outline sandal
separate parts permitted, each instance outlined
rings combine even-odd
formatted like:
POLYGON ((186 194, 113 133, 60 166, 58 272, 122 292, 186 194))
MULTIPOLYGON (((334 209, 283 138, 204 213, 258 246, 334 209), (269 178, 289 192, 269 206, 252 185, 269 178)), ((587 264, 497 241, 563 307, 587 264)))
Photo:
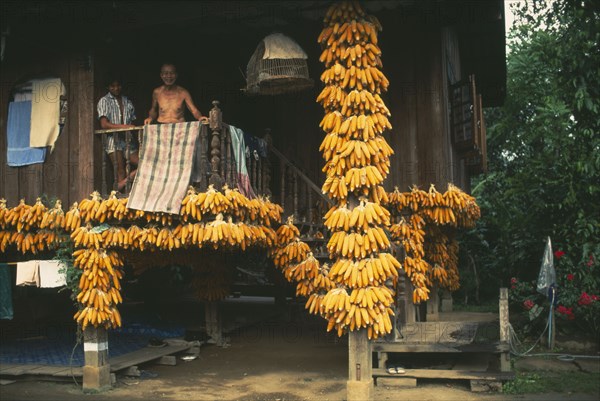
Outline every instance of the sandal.
POLYGON ((405 369, 402 367, 389 367, 387 370, 388 374, 394 374, 392 375, 398 374, 402 374, 406 373, 405 369))

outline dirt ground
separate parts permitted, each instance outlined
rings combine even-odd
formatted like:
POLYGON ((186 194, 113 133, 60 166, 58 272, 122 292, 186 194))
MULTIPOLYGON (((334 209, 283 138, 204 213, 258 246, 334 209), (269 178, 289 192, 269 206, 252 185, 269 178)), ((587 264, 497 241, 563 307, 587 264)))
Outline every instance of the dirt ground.
MULTIPOLYGON (((230 346, 221 348, 214 345, 202 345, 199 359, 187 362, 179 359, 177 366, 141 365, 142 377, 117 376, 117 382, 113 389, 99 394, 83 394, 80 386, 70 382, 19 381, 0 387, 0 401, 34 400, 59 401, 90 400, 96 401, 115 400, 257 400, 285 401, 300 400, 346 400, 347 360, 347 341, 325 333, 324 325, 320 320, 306 317, 290 320, 289 316, 278 316, 229 332, 230 346)), ((374 399, 385 401, 408 400, 462 401, 487 400, 492 401, 515 400, 597 400, 600 394, 560 394, 510 395, 494 393, 471 393, 467 381, 429 381, 412 388, 375 386, 374 399)), ((537 367, 529 361, 531 369, 548 369, 547 362, 537 367)))

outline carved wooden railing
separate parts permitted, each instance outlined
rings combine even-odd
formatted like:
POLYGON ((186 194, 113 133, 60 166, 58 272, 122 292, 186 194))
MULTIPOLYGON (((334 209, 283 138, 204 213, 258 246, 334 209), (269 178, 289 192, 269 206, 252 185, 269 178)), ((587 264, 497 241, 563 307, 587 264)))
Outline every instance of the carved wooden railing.
MULTIPOLYGON (((284 208, 284 215, 294 214, 297 221, 320 225, 325 208, 330 204, 330 200, 321 193, 321 189, 298 167, 272 144, 270 129, 267 129, 263 138, 256 138, 257 142, 262 143, 268 151, 266 157, 255 150, 246 153, 246 165, 251 187, 255 195, 268 196, 284 208), (278 187, 276 193, 272 192, 274 187, 278 187)), ((239 187, 237 169, 230 131, 230 126, 223 121, 219 100, 215 100, 209 113, 208 124, 202 124, 197 142, 191 183, 200 191, 206 190, 209 184, 220 190, 225 183, 231 188, 239 187)), ((130 177, 131 167, 128 156, 133 135, 137 133, 141 144, 143 127, 135 127, 135 129, 122 129, 96 130, 95 134, 102 134, 103 146, 108 133, 125 133, 126 176, 130 177)), ((108 194, 108 157, 103 150, 101 191, 104 197, 108 194)), ((117 190, 117 171, 114 167, 114 182, 112 189, 117 190)), ((126 187, 122 192, 126 194, 131 189, 132 180, 128 180, 126 187)))
MULTIPOLYGON (((125 135, 125 144, 126 146, 124 151, 125 163, 125 172, 127 179, 126 185, 123 191, 125 194, 130 192, 132 181, 130 175, 132 171, 132 167, 130 162, 131 144, 133 140, 133 135, 137 135, 138 140, 141 144, 141 136, 144 126, 137 126, 133 128, 111 129, 95 130, 95 134, 101 135, 102 143, 101 181, 101 194, 105 197, 108 193, 108 179, 107 174, 108 168, 108 163, 111 163, 108 156, 105 151, 108 134, 118 135, 124 133, 125 135)), ((118 190, 118 184, 119 182, 117 166, 113 166, 113 181, 112 190, 118 190)))

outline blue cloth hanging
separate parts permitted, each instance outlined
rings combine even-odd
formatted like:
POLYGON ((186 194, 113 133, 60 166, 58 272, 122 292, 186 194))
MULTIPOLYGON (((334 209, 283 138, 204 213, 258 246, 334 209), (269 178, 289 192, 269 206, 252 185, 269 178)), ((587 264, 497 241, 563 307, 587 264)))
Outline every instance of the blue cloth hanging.
POLYGON ((9 102, 9 108, 7 126, 7 165, 14 167, 24 166, 44 162, 46 154, 46 147, 36 148, 29 147, 30 141, 31 117, 32 101, 20 101, 18 102, 9 102))

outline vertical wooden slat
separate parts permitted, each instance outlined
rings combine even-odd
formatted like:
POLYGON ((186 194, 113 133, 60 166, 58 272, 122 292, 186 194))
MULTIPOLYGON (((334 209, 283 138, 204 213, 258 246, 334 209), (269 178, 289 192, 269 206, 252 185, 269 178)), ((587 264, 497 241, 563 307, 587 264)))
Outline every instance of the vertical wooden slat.
POLYGON ((101 191, 103 196, 106 196, 108 194, 107 175, 107 160, 108 156, 104 150, 107 142, 106 135, 102 134, 101 137, 102 149, 101 172, 101 191))
POLYGON ((226 130, 222 125, 219 130, 220 134, 220 154, 221 158, 220 167, 220 175, 223 181, 223 182, 227 182, 226 170, 228 170, 229 164, 228 166, 229 161, 228 156, 226 152, 226 145, 227 139, 226 130))
POLYGON ((213 107, 209 114, 209 124, 211 131, 211 144, 210 142, 211 150, 211 173, 209 181, 209 184, 211 184, 218 190, 222 189, 223 181, 220 171, 221 171, 221 140, 220 136, 223 125, 222 122, 222 113, 218 106, 220 101, 213 101, 213 107))
POLYGON ((126 183, 125 192, 129 194, 131 187, 131 183, 129 178, 131 171, 130 157, 131 151, 131 131, 125 131, 125 140, 126 148, 124 153, 125 161, 125 178, 127 179, 126 183))
POLYGON ((422 47, 422 39, 419 33, 410 38, 406 33, 419 31, 418 24, 408 22, 400 32, 404 33, 397 36, 398 40, 394 42, 394 53, 404 55, 401 60, 395 63, 391 60, 386 61, 385 68, 386 74, 390 74, 389 79, 395 84, 390 87, 390 92, 388 97, 390 102, 389 107, 392 112, 390 120, 393 127, 392 131, 385 134, 386 138, 396 153, 390 159, 391 164, 390 168, 391 172, 388 180, 390 187, 397 186, 403 191, 407 191, 411 185, 418 183, 418 155, 417 150, 418 142, 417 111, 416 94, 417 90, 416 79, 416 63, 418 50, 422 47))
POLYGON ((281 176, 280 181, 281 185, 280 194, 281 197, 279 202, 281 206, 285 213, 285 196, 286 170, 286 166, 285 162, 281 159, 280 166, 280 172, 281 176))
POLYGON ((262 185, 262 178, 263 170, 262 172, 263 166, 262 159, 260 156, 259 159, 256 161, 257 165, 257 169, 258 173, 256 182, 253 185, 253 187, 257 193, 262 195, 264 192, 262 185))
POLYGON ((293 212, 296 218, 299 218, 298 211, 298 206, 299 202, 298 195, 298 180, 299 178, 297 174, 293 174, 293 197, 294 207, 293 212))
POLYGON ((419 163, 418 167, 419 177, 418 184, 422 187, 428 187, 432 182, 441 190, 445 189, 449 177, 446 173, 447 163, 444 147, 444 117, 442 111, 442 103, 445 102, 441 87, 443 83, 442 76, 442 68, 440 52, 441 44, 441 32, 438 28, 422 33, 424 42, 418 58, 417 69, 417 94, 418 154, 419 163))
POLYGON ((93 149, 93 124, 94 118, 93 91, 94 87, 93 68, 93 62, 90 56, 82 53, 70 57, 69 113, 70 125, 70 146, 71 154, 69 178, 69 202, 78 201, 88 196, 93 190, 93 174, 94 170, 93 149))
POLYGON ((254 187, 256 183, 257 179, 257 164, 256 160, 252 154, 250 157, 251 161, 252 160, 251 179, 251 185, 254 187))
POLYGON ((209 130, 208 125, 202 124, 200 131, 200 146, 201 150, 200 163, 200 170, 201 172, 199 186, 200 191, 205 191, 207 188, 207 175, 210 170, 210 165, 208 157, 208 150, 209 146, 208 142, 208 132, 209 130))
POLYGON ((307 186, 307 197, 308 217, 310 224, 315 223, 315 222, 313 210, 312 189, 307 186))
MULTIPOLYGON (((269 196, 271 195, 271 177, 272 171, 270 157, 270 151, 268 150, 267 156, 264 162, 265 167, 263 177, 263 187, 264 189, 263 194, 269 196)), ((272 139, 270 134, 271 130, 266 128, 265 132, 265 136, 263 138, 267 144, 267 146, 269 149, 272 143, 272 139)))

